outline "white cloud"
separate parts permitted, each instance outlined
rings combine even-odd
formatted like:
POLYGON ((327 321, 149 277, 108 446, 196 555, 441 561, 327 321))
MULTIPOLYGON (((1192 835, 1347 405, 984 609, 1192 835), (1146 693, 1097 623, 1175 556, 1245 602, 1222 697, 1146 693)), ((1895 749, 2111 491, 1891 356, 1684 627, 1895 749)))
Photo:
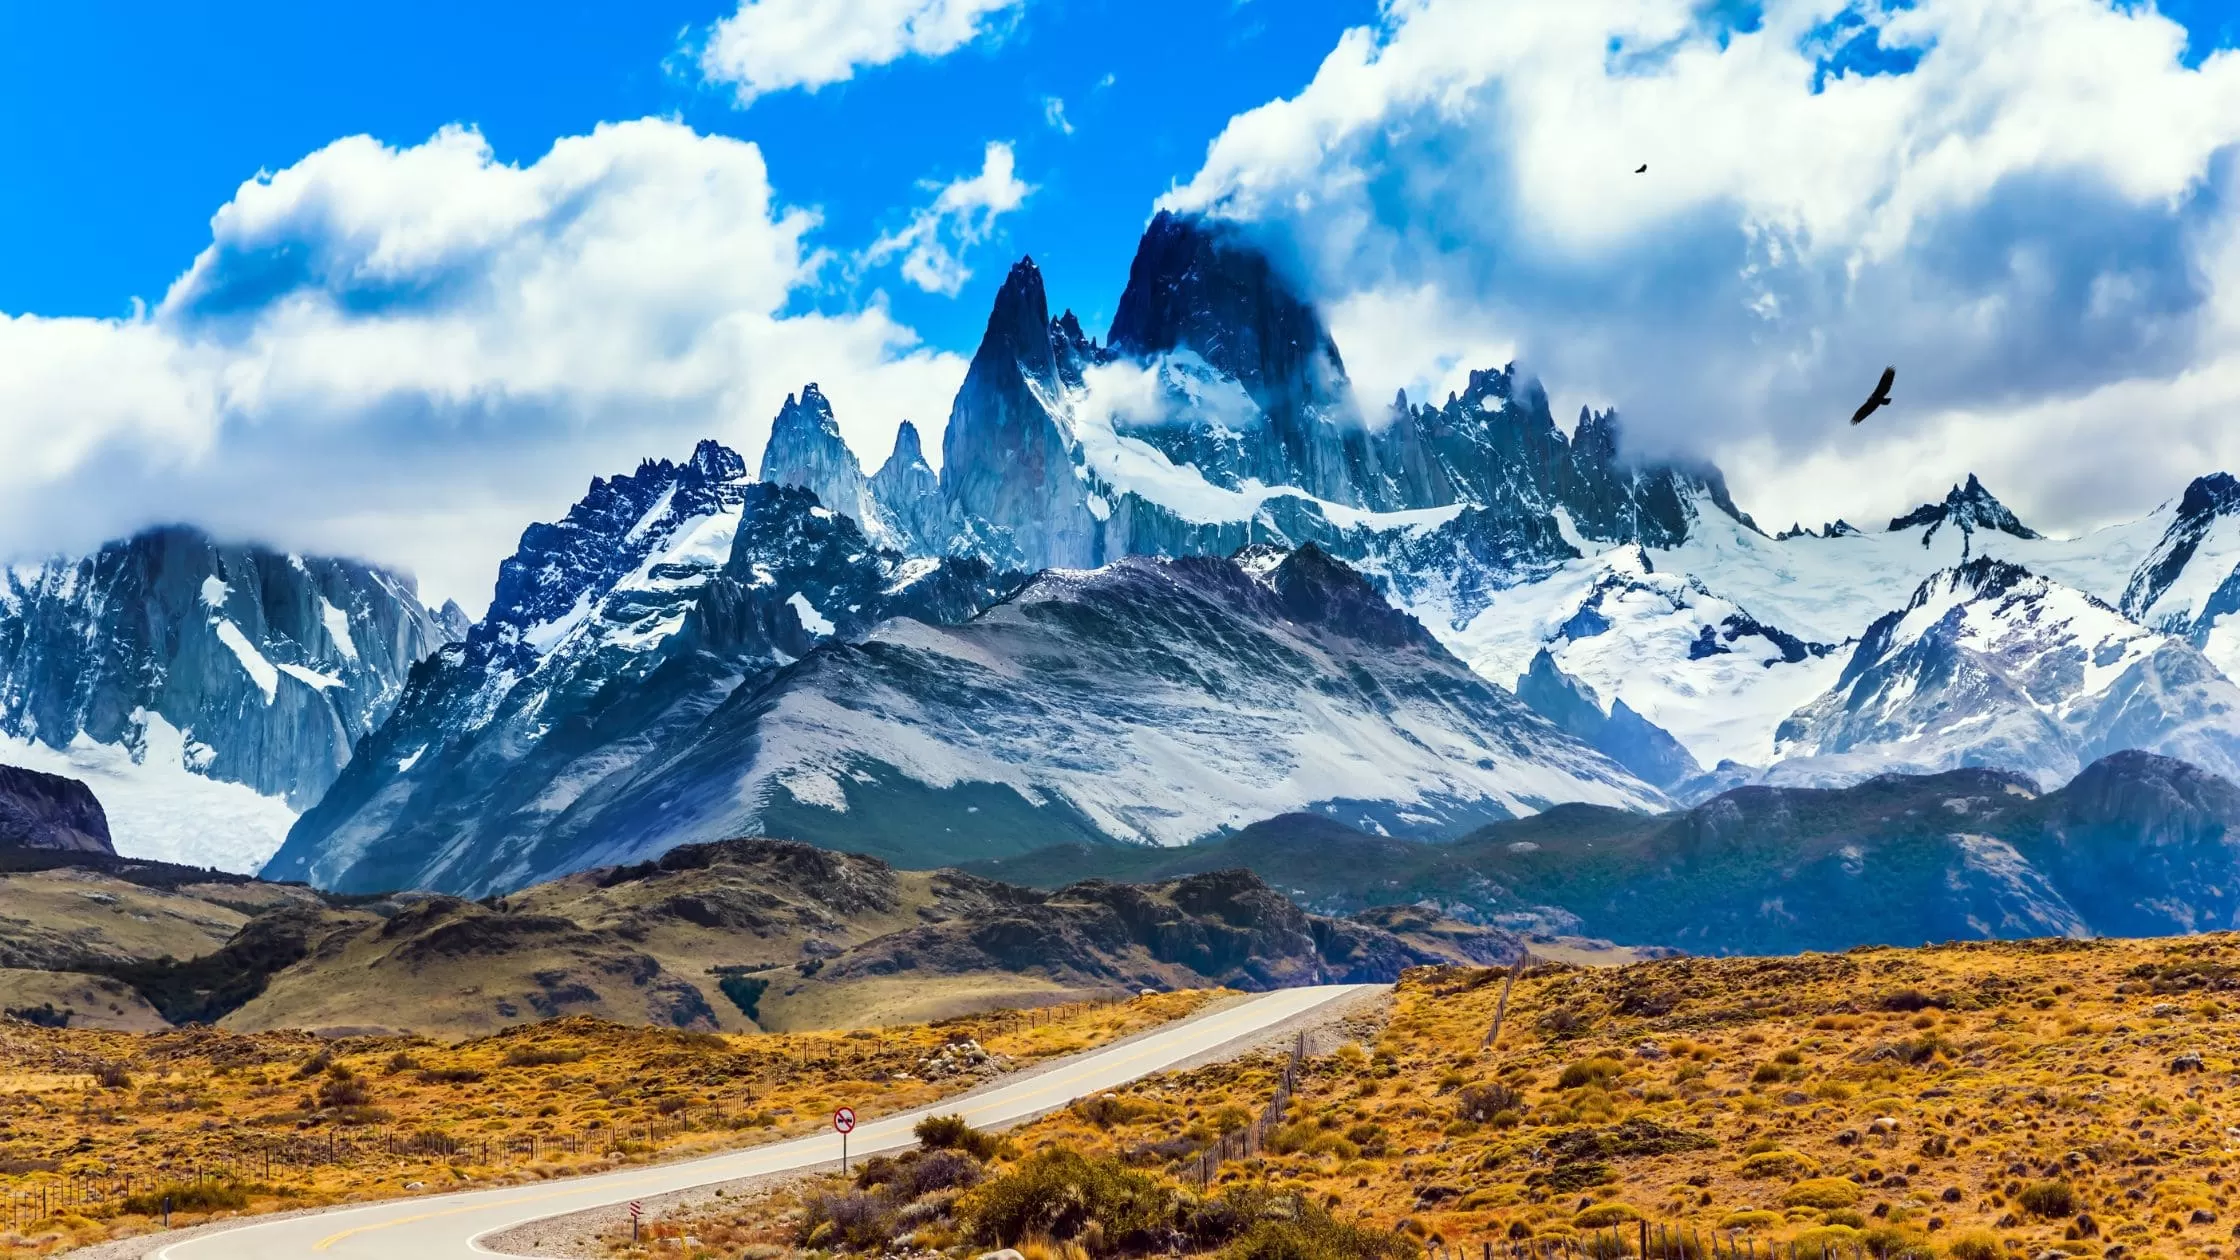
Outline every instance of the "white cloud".
POLYGON ((1841 511, 1872 519, 1973 468, 2057 528, 2139 509, 2214 466, 2240 466, 2240 426, 2205 423, 2240 403, 2240 266, 2232 265, 2240 128, 2240 55, 2219 51, 2187 67, 2184 30, 2149 7, 2094 0, 1923 0, 1908 7, 1774 0, 1754 30, 1720 29, 1693 0, 1387 0, 1380 26, 1346 32, 1304 91, 1233 118, 1194 177, 1165 201, 1287 228, 1332 304, 1348 364, 1365 396, 1442 382, 1485 351, 1507 345, 1559 395, 1613 400, 1644 449, 1688 449, 1730 461, 1745 499, 1804 507, 1836 495, 1841 511), (1899 365, 1897 404, 1857 431, 1842 423, 1885 362, 1899 365))
POLYGON ((936 193, 931 203, 915 211, 906 227, 878 239, 862 254, 861 263, 868 267, 876 267, 899 255, 903 278, 924 291, 955 296, 972 274, 960 257, 967 249, 988 239, 999 216, 1018 208, 1034 188, 1016 178, 1012 146, 992 141, 986 145, 981 172, 943 185, 930 182, 924 186, 936 193))
POLYGON ((828 263, 810 239, 816 217, 778 203, 758 147, 649 119, 562 140, 529 166, 499 164, 478 134, 454 128, 402 150, 359 137, 337 141, 282 171, 248 182, 212 219, 212 241, 155 308, 125 319, 0 317, 0 552, 76 550, 158 520, 181 519, 294 548, 364 555, 419 572, 429 592, 477 609, 524 524, 562 513, 592 475, 630 470, 642 456, 683 458, 700 437, 720 437, 753 458, 784 395, 809 380, 832 381, 846 435, 869 458, 883 458, 902 415, 937 424, 965 366, 957 356, 931 351, 879 306, 845 315, 788 314, 828 263))
POLYGON ((812 90, 850 80, 859 69, 889 64, 907 56, 940 57, 967 45, 991 29, 991 20, 1017 9, 1025 0, 742 0, 736 12, 713 25, 699 62, 706 80, 732 85, 742 107, 761 95, 793 88, 812 90))
POLYGON ((1055 95, 1043 97, 1043 107, 1045 123, 1062 134, 1071 136, 1075 131, 1075 127, 1067 117, 1063 99, 1055 95))

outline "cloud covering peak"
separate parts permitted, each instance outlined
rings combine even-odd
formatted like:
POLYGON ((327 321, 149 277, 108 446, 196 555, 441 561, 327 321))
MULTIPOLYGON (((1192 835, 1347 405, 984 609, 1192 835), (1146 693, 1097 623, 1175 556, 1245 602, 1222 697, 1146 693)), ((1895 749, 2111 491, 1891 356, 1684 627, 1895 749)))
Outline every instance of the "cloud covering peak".
POLYGON ((2212 462, 2240 463, 2240 446, 2198 441, 2202 405, 2234 379, 2233 143, 2240 138, 2240 59, 2225 50, 2193 58, 2183 29, 2150 8, 2084 0, 1924 0, 1908 7, 1777 0, 1725 20, 1688 1, 1391 0, 1379 25, 1348 31, 1303 91, 1235 117, 1166 206, 1220 212, 1292 232, 1334 309, 1334 325, 1363 393, 1445 388, 1488 347, 1511 347, 1569 403, 1616 404, 1644 447, 1720 457, 1768 516, 1861 512, 1902 497, 1877 472, 1947 480, 1976 468, 2018 485, 2028 513, 2072 525, 2154 501, 2212 462), (1899 364, 1898 405, 1852 434, 1840 423, 1888 362, 1899 364), (1829 504, 1826 460, 1857 460, 1844 488, 1861 501, 1829 504), (2052 453, 2038 437, 2057 422, 2071 441, 2052 453))
POLYGON ((785 389, 805 377, 847 383, 834 394, 862 449, 884 451, 901 414, 935 415, 963 373, 960 358, 926 348, 877 301, 840 315, 808 308, 829 255, 809 241, 818 217, 777 202, 759 147, 650 118, 563 139, 530 165, 500 163, 475 131, 448 127, 422 144, 399 148, 352 136, 244 184, 212 220, 212 241, 154 308, 120 319, 13 317, 0 324, 0 534, 18 549, 77 548, 158 520, 182 519, 296 548, 359 553, 417 570, 432 593, 480 606, 494 566, 525 522, 565 509, 590 471, 630 467, 643 455, 681 455, 709 434, 755 450, 785 389))

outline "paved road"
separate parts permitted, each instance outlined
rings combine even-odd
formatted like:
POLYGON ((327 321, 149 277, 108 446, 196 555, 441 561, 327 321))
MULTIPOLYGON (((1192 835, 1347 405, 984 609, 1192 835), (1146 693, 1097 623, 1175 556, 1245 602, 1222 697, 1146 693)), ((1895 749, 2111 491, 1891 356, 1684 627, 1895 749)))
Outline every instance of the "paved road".
MULTIPOLYGON (((489 1190, 415 1198, 284 1220, 267 1220, 172 1243, 155 1251, 155 1260, 461 1260, 499 1255, 478 1244, 479 1239, 537 1219, 743 1178, 838 1164, 839 1139, 828 1133, 665 1166, 629 1168, 609 1173, 489 1190)), ((912 1144, 911 1127, 926 1114, 962 1113, 974 1126, 987 1127, 1024 1119, 1206 1054, 1371 986, 1317 986, 1264 993, 1208 1016, 1179 1023, 1120 1045, 1078 1055, 1021 1080, 932 1107, 865 1122, 849 1139, 850 1159, 912 1144)))

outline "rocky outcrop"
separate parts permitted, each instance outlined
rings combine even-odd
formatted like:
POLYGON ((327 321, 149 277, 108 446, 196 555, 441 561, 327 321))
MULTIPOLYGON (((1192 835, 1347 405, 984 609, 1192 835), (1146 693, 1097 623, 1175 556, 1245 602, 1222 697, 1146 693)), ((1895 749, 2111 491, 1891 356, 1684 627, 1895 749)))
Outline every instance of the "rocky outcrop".
POLYGON ((1969 555, 1975 533, 1986 531, 2001 533, 2015 538, 2034 540, 2043 536, 2024 525, 2016 515, 1985 488, 1974 474, 1970 474, 1964 485, 1955 485, 1941 502, 1922 505, 1910 513, 1893 519, 1888 527, 1891 532, 1918 528, 1922 531, 1920 541, 1923 547, 1929 547, 1939 530, 1949 528, 1966 536, 1969 544, 1962 552, 1969 555))
POLYGON ((0 848, 28 848, 114 854, 105 812, 91 790, 79 780, 0 764, 0 848))
POLYGON ((1701 768, 1671 734, 1642 717, 1619 699, 1606 714, 1592 689, 1564 674, 1545 648, 1536 654, 1526 674, 1518 678, 1514 691, 1521 701, 1568 733, 1604 753, 1646 781, 1668 790, 1701 773, 1701 768))
POLYGON ((1012 888, 1003 902, 973 914, 874 939, 821 964, 812 974, 820 985, 906 975, 934 978, 991 973, 1038 976, 1075 988, 1201 987, 1214 985, 1255 990, 1310 984, 1389 982, 1408 966, 1453 961, 1453 956, 1370 924, 1309 915, 1247 870, 1230 869, 1141 885, 1088 881, 1042 895, 1012 888))

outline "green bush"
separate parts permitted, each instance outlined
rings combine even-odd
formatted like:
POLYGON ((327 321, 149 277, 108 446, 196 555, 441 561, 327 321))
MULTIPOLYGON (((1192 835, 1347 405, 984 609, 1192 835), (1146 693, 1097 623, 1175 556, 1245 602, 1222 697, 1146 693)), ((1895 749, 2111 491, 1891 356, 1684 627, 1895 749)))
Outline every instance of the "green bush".
POLYGON ((1417 1247, 1396 1233, 1358 1228, 1333 1219, 1326 1212, 1310 1207, 1293 1220, 1264 1220, 1254 1225, 1219 1253, 1223 1260, 1408 1260, 1418 1254, 1417 1247))
POLYGON ((1758 1178, 1797 1176, 1814 1176, 1819 1170, 1818 1162, 1809 1157, 1787 1149, 1777 1149, 1749 1155, 1740 1166, 1741 1176, 1758 1178))
POLYGON ((2002 1260, 2005 1252, 1997 1236, 1989 1231, 1978 1229, 1961 1234, 1948 1244, 1947 1251, 1952 1260, 2002 1260))
POLYGON ((1819 1260, 1823 1256, 1849 1255, 1851 1249, 1862 1241, 1859 1231, 1846 1226, 1824 1226, 1803 1230, 1791 1240, 1795 1255, 1801 1260, 1819 1260))
POLYGON ((2068 1183, 2059 1181, 2044 1181, 2026 1186, 2017 1197, 2021 1206, 2033 1215, 2049 1219, 2063 1217, 2075 1214, 2077 1201, 2074 1190, 2068 1183))
POLYGON ((1847 1208, 1856 1204, 1861 1196, 1861 1189, 1856 1183, 1844 1178, 1830 1177, 1801 1181, 1789 1188, 1782 1200, 1784 1206, 1800 1206, 1827 1209, 1847 1208))
POLYGON ((1124 1250, 1146 1249, 1173 1225, 1177 1207, 1171 1191, 1147 1175, 1129 1169, 1112 1158, 1091 1159, 1071 1149, 1048 1148, 1031 1155, 1006 1174, 986 1182, 972 1193, 966 1212, 974 1238, 995 1246, 1008 1246, 1038 1235, 1060 1242, 1076 1237, 1093 1224, 1108 1245, 1124 1250))
POLYGON ((1935 1252, 1924 1236, 1914 1231, 1892 1226, 1878 1226, 1863 1231, 1862 1240, 1867 1251, 1881 1260, 1931 1260, 1935 1252))
POLYGON ((1560 1089, 1572 1089, 1592 1085, 1606 1085, 1623 1075, 1626 1067, 1620 1060, 1599 1056, 1568 1065, 1560 1074, 1558 1084, 1560 1089))
POLYGON ((1641 1214, 1635 1209, 1623 1203, 1606 1203, 1592 1206, 1577 1213, 1573 1218, 1573 1225, 1582 1229, 1603 1229, 1623 1223, 1628 1223, 1641 1219, 1641 1214))
POLYGON ((917 1123, 912 1132, 923 1150, 957 1150, 983 1162, 993 1158, 1001 1143, 1000 1137, 973 1129, 960 1115, 928 1116, 917 1123))
POLYGON ((200 1181, 189 1183, 174 1183, 127 1197, 122 1204, 122 1212, 153 1217, 162 1213, 164 1200, 169 1199, 172 1211, 184 1213, 243 1209, 249 1205, 248 1189, 232 1182, 200 1181))

